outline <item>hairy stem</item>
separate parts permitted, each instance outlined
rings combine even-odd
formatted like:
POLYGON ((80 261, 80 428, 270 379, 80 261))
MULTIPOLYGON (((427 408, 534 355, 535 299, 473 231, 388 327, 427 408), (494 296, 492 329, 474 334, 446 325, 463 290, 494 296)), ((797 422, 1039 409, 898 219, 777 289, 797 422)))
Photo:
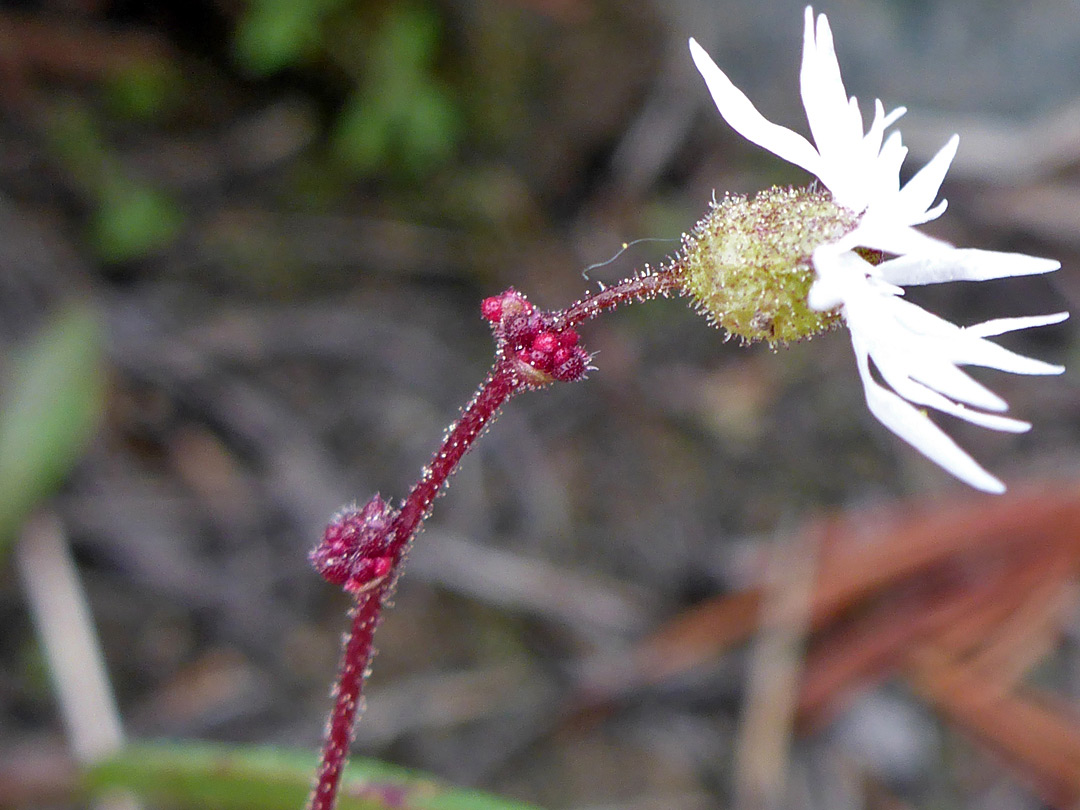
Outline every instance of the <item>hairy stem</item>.
POLYGON ((677 262, 673 262, 658 269, 648 271, 603 288, 598 292, 589 294, 560 312, 556 313, 556 322, 561 326, 571 327, 593 318, 604 312, 625 304, 645 301, 683 290, 682 267, 677 262))
POLYGON ((333 694, 334 701, 314 787, 309 800, 309 810, 332 810, 336 802, 342 773, 347 760, 353 737, 356 719, 363 706, 363 686, 373 652, 373 636, 381 615, 382 602, 390 583, 388 578, 377 586, 358 595, 356 603, 351 612, 351 626, 346 638, 342 662, 333 694))
POLYGON ((496 415, 502 404, 521 388, 522 384, 506 361, 500 358, 483 384, 460 418, 448 431, 439 449, 410 492, 389 531, 388 554, 395 560, 392 570, 370 588, 360 591, 351 614, 351 626, 345 642, 341 666, 333 694, 334 700, 314 787, 309 800, 309 810, 331 810, 335 806, 343 770, 347 760, 357 717, 363 705, 363 687, 373 654, 373 635, 381 617, 382 605, 400 573, 408 545, 419 529, 444 483, 484 428, 496 415))
MULTIPOLYGON (((496 361, 486 379, 459 418, 448 430, 438 450, 410 491, 387 531, 385 554, 393 561, 390 571, 356 593, 350 632, 346 638, 342 664, 334 691, 334 701, 315 785, 309 801, 309 810, 333 810, 353 736, 355 723, 363 701, 363 687, 373 653, 373 636, 381 616, 382 607, 400 575, 409 546, 431 510, 434 501, 457 466, 476 440, 497 415, 502 405, 517 393, 535 386, 521 376, 513 358, 504 352, 504 345, 500 343, 496 361)), ((673 263, 659 270, 646 272, 590 294, 564 310, 550 313, 552 328, 571 330, 577 325, 624 304, 647 300, 681 290, 681 267, 673 263)))
POLYGON ((442 487, 472 445, 508 399, 522 389, 524 385, 507 360, 500 357, 474 397, 447 433, 439 449, 410 491, 393 525, 392 534, 393 551, 398 559, 421 527, 442 487))

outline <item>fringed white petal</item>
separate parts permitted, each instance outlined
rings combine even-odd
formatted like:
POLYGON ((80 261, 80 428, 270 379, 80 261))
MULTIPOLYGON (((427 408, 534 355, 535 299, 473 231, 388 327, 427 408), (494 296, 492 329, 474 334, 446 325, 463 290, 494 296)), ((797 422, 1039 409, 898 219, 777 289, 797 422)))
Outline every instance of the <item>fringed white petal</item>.
POLYGON ((730 126, 746 139, 817 176, 821 167, 821 159, 816 149, 802 136, 782 126, 770 122, 759 112, 746 95, 736 87, 699 44, 693 39, 689 39, 690 48, 695 64, 705 81, 721 115, 730 126))
POLYGON ((903 373, 892 373, 889 367, 875 364, 885 382, 902 398, 914 404, 929 407, 986 428, 1003 432, 1022 433, 1030 429, 1030 423, 996 414, 973 410, 908 377, 903 373))
MULTIPOLYGON (((966 333, 984 338, 1019 330, 1055 324, 1069 319, 1069 312, 1061 312, 1042 316, 1031 316, 996 319, 961 328, 966 333)), ((1064 372, 1064 367, 1059 366, 1054 366, 1058 373, 1064 372)))
POLYGON ((1061 373, 1062 367, 1018 354, 987 340, 976 331, 966 330, 908 301, 894 298, 888 302, 887 313, 882 311, 877 329, 887 334, 889 330, 884 319, 890 316, 902 333, 896 343, 906 344, 909 351, 916 351, 924 345, 930 365, 946 358, 951 365, 973 365, 1026 375, 1053 375, 1061 373))
POLYGON ((877 266, 876 272, 878 276, 894 284, 908 286, 957 281, 979 281, 1009 277, 1040 274, 1058 270, 1061 264, 1057 261, 1020 254, 972 249, 955 249, 947 251, 930 253, 915 252, 884 262, 877 266))
MULTIPOLYGON (((948 252, 953 248, 951 244, 923 233, 908 225, 897 222, 878 210, 871 208, 863 216, 854 230, 837 240, 837 245, 849 251, 858 247, 869 248, 900 256, 913 254, 928 255, 948 252)), ((876 276, 893 284, 892 279, 875 272, 876 276)))
MULTIPOLYGON (((825 14, 818 17, 816 27, 812 7, 807 7, 804 14, 804 43, 800 82, 801 94, 812 136, 820 154, 826 156, 849 147, 850 129, 852 113, 836 56, 831 31, 825 14)), ((853 115, 858 118, 858 136, 862 137, 862 121, 856 106, 853 115)))
POLYGON ((1065 369, 1061 366, 1021 355, 973 334, 962 334, 965 339, 958 341, 954 349, 954 361, 958 364, 979 366, 1022 375, 1060 375, 1065 369))
POLYGON ((985 339, 989 335, 1061 321, 1063 314, 994 320, 965 330, 903 299, 867 273, 871 266, 851 253, 834 255, 821 248, 815 252, 815 266, 820 268, 818 284, 832 283, 833 294, 843 298, 841 311, 860 359, 860 370, 870 409, 885 425, 960 478, 985 490, 990 484, 987 474, 914 406, 929 407, 988 429, 1010 432, 1025 432, 1030 423, 999 415, 1007 409, 1007 402, 964 372, 959 365, 980 365, 1020 373, 1057 373, 1061 368, 1016 354, 985 339), (870 359, 886 386, 877 381, 870 372, 870 359))
POLYGON ((991 493, 1005 492, 1004 484, 984 469, 921 411, 874 380, 871 374, 865 349, 861 349, 854 332, 852 338, 867 405, 872 414, 887 428, 950 473, 975 488, 991 493))
POLYGON ((953 135, 942 149, 906 183, 897 195, 896 208, 898 216, 908 224, 919 224, 927 220, 924 216, 936 199, 945 176, 955 156, 959 140, 958 135, 953 135))

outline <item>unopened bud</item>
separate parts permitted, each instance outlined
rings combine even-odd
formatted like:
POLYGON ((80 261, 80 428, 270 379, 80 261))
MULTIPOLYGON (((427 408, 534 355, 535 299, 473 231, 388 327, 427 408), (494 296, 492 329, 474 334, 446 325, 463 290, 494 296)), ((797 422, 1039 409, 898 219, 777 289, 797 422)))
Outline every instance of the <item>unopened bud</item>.
POLYGON ((573 352, 572 354, 557 365, 553 372, 553 376, 558 380, 566 382, 571 382, 580 380, 584 378, 588 369, 587 358, 584 352, 573 352))
POLYGON ((542 331, 537 334, 532 342, 532 349, 545 354, 549 354, 557 350, 561 344, 555 333, 548 331, 542 331))
POLYGON ((775 187, 759 193, 753 200, 733 195, 712 204, 709 212, 684 239, 677 261, 683 268, 686 290, 712 321, 747 343, 765 339, 771 344, 781 344, 813 336, 839 323, 838 312, 811 310, 807 300, 810 287, 816 278, 811 258, 816 247, 835 241, 855 227, 859 216, 835 204, 829 192, 775 187))
POLYGON ((493 296, 484 299, 481 304, 481 314, 484 319, 494 324, 501 321, 503 309, 503 296, 493 296))
POLYGON ((590 356, 580 344, 580 336, 572 326, 560 325, 553 313, 539 310, 522 294, 511 288, 498 295, 483 300, 481 307, 482 316, 490 322, 500 357, 506 358, 521 383, 528 387, 539 388, 557 381, 571 382, 583 379, 588 371, 590 356))
POLYGON ((347 507, 334 516, 326 528, 322 540, 311 552, 309 557, 313 565, 325 579, 353 593, 358 593, 376 584, 389 574, 395 564, 390 552, 390 533, 396 512, 377 493, 363 508, 347 507))

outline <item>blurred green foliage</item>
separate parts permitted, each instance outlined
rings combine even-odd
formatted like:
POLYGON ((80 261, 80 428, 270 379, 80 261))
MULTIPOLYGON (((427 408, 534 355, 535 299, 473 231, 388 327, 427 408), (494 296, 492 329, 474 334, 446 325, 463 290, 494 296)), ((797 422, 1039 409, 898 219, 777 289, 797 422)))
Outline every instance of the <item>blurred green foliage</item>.
MULTIPOLYGON (((258 748, 196 742, 166 742, 130 745, 113 757, 89 768, 85 775, 85 788, 92 793, 116 790, 130 791, 154 806, 208 810, 295 810, 302 807, 310 789, 315 760, 313 752, 263 747, 258 748)), ((374 760, 356 758, 345 769, 338 804, 339 810, 537 810, 534 806, 472 790, 453 788, 422 774, 374 760)))
POLYGON ((235 35, 234 51, 237 61, 250 73, 257 76, 268 76, 310 58, 322 49, 323 25, 327 17, 347 4, 349 0, 250 0, 235 35))
POLYGON ((347 103, 336 124, 334 135, 335 152, 342 162, 359 174, 367 174, 385 164, 413 175, 423 173, 452 156, 461 128, 460 115, 448 92, 434 80, 431 68, 439 42, 440 21, 430 6, 403 4, 393 7, 374 38, 365 59, 364 82, 347 103))
POLYGON ((49 130, 50 146, 67 171, 68 175, 90 200, 89 239, 98 257, 107 262, 121 262, 142 258, 167 246, 178 234, 184 219, 179 206, 168 194, 139 179, 127 175, 107 146, 96 117, 87 106, 71 102, 57 104, 49 130))
POLYGON ((10 361, 0 394, 0 508, 0 554, 6 551, 24 519, 39 502, 54 492, 82 454, 99 421, 103 406, 105 385, 103 331, 93 310, 86 305, 74 305, 55 314, 27 344, 19 348, 10 361))
POLYGON ((342 0, 252 0, 241 21, 234 40, 234 53, 239 63, 254 76, 267 76, 323 57, 348 76, 352 84, 331 127, 331 151, 338 165, 359 178, 382 173, 413 179, 440 166, 453 156, 463 129, 461 111, 451 95, 436 76, 435 63, 440 47, 443 20, 431 4, 418 1, 368 5, 342 0))
POLYGON ((179 102, 184 92, 184 82, 177 65, 165 60, 156 60, 130 66, 107 77, 104 88, 104 97, 111 113, 121 118, 138 121, 152 121, 179 102))
POLYGON ((123 176, 112 177, 99 191, 96 208, 90 221, 90 237, 100 259, 109 262, 121 262, 146 256, 171 242, 176 236, 182 224, 183 216, 176 202, 163 191, 123 176))

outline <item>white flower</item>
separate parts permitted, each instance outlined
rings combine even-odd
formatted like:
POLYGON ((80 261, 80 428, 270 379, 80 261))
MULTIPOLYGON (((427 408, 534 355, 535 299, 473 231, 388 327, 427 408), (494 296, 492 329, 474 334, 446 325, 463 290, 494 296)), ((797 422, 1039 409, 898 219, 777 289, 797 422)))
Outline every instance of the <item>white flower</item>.
POLYGON ((899 172, 907 152, 897 131, 885 137, 885 130, 905 112, 903 107, 886 114, 881 101, 875 101, 873 119, 867 132, 856 98, 846 96, 827 19, 806 7, 800 92, 814 142, 764 118, 692 38, 690 50, 723 118, 743 137, 814 174, 830 192, 836 204, 860 216, 855 227, 836 241, 817 248, 812 255, 816 278, 808 295, 811 308, 839 311, 850 332, 869 409, 884 425, 955 476, 982 491, 1003 492, 1004 484, 986 471, 926 416, 926 406, 997 431, 1024 432, 1031 425, 1002 415, 1008 404, 960 369, 962 365, 984 366, 1020 374, 1060 374, 1064 368, 1015 354, 985 339, 990 336, 1063 321, 1069 314, 999 319, 967 327, 956 326, 903 299, 904 286, 955 281, 973 281, 1050 272, 1061 266, 1055 261, 1018 254, 956 248, 915 229, 945 212, 946 202, 933 204, 959 143, 956 135, 901 188, 899 172), (875 265, 863 258, 855 248, 873 249, 891 257, 875 265))

